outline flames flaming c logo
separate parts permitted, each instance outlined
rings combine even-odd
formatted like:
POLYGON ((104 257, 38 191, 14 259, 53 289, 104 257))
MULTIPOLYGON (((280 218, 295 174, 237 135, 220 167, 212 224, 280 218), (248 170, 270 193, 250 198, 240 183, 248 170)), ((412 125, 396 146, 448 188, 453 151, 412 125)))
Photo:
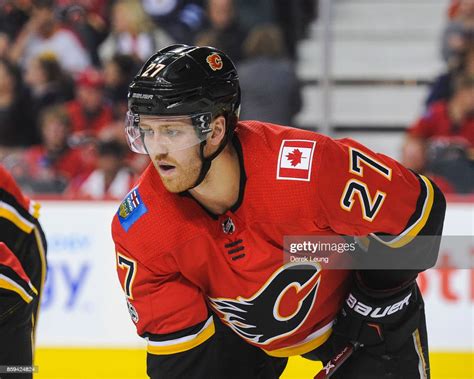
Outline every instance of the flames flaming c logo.
POLYGON ((206 58, 206 60, 210 67, 213 71, 221 70, 223 68, 223 64, 222 59, 219 54, 215 53, 213 53, 206 58))
POLYGON ((236 299, 218 298, 209 298, 211 306, 216 310, 223 322, 244 339, 255 344, 266 345, 275 340, 293 333, 298 330, 308 317, 314 306, 321 278, 321 269, 318 265, 308 264, 284 265, 273 274, 261 288, 252 296, 248 298, 237 297, 236 299))

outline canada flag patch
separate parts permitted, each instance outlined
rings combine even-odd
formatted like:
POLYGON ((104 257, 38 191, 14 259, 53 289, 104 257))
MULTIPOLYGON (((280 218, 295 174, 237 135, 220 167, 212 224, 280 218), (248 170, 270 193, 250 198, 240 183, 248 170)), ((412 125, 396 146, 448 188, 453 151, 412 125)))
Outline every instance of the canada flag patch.
POLYGON ((310 181, 312 162, 313 155, 317 141, 305 140, 283 140, 280 148, 277 171, 277 180, 291 180, 310 181))

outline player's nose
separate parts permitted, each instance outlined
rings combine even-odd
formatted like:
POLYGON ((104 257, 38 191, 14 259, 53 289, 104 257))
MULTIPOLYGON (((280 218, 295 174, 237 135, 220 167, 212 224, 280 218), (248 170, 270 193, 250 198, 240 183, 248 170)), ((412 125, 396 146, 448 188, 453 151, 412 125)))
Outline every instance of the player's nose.
POLYGON ((157 162, 167 161, 168 155, 167 153, 163 153, 159 154, 155 154, 154 156, 154 160, 157 162))
POLYGON ((149 151, 152 151, 155 155, 159 155, 168 154, 168 152, 169 144, 167 144, 164 138, 160 136, 154 136, 154 137, 149 143, 150 146, 148 147, 149 151))

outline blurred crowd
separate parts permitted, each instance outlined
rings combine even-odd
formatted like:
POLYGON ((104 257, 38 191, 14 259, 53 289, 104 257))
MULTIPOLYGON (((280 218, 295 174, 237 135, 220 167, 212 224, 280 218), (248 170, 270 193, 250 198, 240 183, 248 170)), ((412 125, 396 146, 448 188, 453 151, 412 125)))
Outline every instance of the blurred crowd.
POLYGON ((414 171, 427 174, 434 180, 445 193, 457 193, 461 194, 474 193, 474 0, 452 0, 447 13, 447 23, 442 34, 441 53, 446 66, 445 72, 434 79, 425 102, 425 112, 408 130, 403 150, 403 163, 414 171))
POLYGON ((26 192, 98 199, 121 199, 129 190, 131 184, 148 163, 148 157, 129 153, 123 131, 123 124, 127 108, 127 86, 147 58, 159 49, 174 43, 183 43, 215 46, 230 55, 238 67, 241 79, 244 102, 242 118, 254 118, 289 125, 301 106, 300 86, 295 73, 296 42, 305 36, 307 25, 316 17, 316 2, 311 0, 128 0, 0 0, 0 162, 10 170, 26 192), (279 93, 278 99, 268 100, 273 93, 279 93), (257 85, 265 75, 265 86, 257 85))
MULTIPOLYGON (((123 132, 123 123, 127 108, 127 86, 145 60, 157 50, 174 43, 183 43, 215 46, 229 54, 238 67, 242 90, 242 119, 256 119, 293 126, 293 118, 301 108, 301 86, 295 72, 297 42, 306 35, 308 26, 317 16, 317 0, 0 0, 0 162, 12 172, 26 192, 98 199, 121 199, 148 163, 148 157, 130 153, 123 132)), ((474 187, 474 0, 452 0, 446 16, 447 20, 439 50, 446 64, 446 71, 432 81, 426 101, 424 114, 409 127, 403 150, 403 163, 412 170, 431 175, 446 193, 473 193, 474 187)))

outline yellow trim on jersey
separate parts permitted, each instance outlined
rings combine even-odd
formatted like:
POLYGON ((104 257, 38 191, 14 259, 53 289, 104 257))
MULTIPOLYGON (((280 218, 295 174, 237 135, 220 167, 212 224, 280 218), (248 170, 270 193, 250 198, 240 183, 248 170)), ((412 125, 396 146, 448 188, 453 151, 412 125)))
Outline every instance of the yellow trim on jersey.
POLYGON ((33 344, 35 344, 36 338, 36 327, 38 323, 39 314, 42 295, 46 277, 47 266, 46 265, 46 254, 41 236, 37 227, 34 227, 34 233, 36 242, 39 254, 41 263, 41 279, 39 291, 39 296, 36 309, 33 313, 34 317, 36 317, 33 330, 33 344))
POLYGON ((30 338, 31 342, 32 360, 34 364, 35 356, 35 316, 34 311, 31 318, 31 322, 32 326, 30 338))
POLYGON ((11 279, 1 274, 0 275, 0 288, 3 288, 14 292, 18 294, 25 302, 29 304, 33 299, 33 297, 26 292, 23 288, 11 279))
POLYGON ((31 200, 30 201, 30 212, 35 219, 38 219, 40 216, 40 212, 41 204, 35 201, 31 200))
POLYGON ((46 265, 46 255, 42 239, 37 228, 35 228, 34 231, 36 241, 40 257, 41 265, 41 282, 40 291, 38 291, 42 294, 45 281, 47 268, 46 265))
POLYGON ((420 360, 419 365, 420 379, 426 379, 426 364, 425 359, 423 354, 423 350, 420 338, 420 334, 418 329, 417 328, 413 334, 413 336, 415 347, 416 352, 419 357, 420 360))
POLYGON ((153 341, 149 341, 147 349, 148 353, 158 355, 168 355, 182 352, 190 350, 195 347, 203 343, 215 334, 215 326, 213 321, 211 317, 211 322, 208 322, 208 325, 203 328, 195 337, 188 341, 179 343, 173 343, 173 341, 169 341, 170 344, 164 344, 167 342, 162 342, 161 346, 152 345, 153 341))
POLYGON ((19 229, 28 234, 33 230, 34 226, 33 224, 24 218, 17 212, 15 208, 3 202, 0 202, 0 216, 8 220, 18 227, 19 229))
POLYGON ((374 235, 370 235, 376 239, 383 244, 392 248, 399 248, 404 246, 413 240, 418 234, 425 225, 430 215, 432 208, 434 200, 434 190, 432 185, 430 181, 424 176, 420 174, 420 177, 426 186, 427 193, 425 202, 423 206, 422 214, 418 220, 398 236, 393 239, 392 241, 386 242, 374 235))
POLYGON ((38 291, 30 281, 28 284, 30 288, 36 296, 37 294, 38 296, 38 291))
POLYGON ((312 340, 302 344, 290 347, 273 350, 270 351, 263 349, 268 355, 275 357, 287 357, 305 354, 317 348, 327 341, 330 336, 332 332, 332 328, 329 328, 326 332, 312 340))

